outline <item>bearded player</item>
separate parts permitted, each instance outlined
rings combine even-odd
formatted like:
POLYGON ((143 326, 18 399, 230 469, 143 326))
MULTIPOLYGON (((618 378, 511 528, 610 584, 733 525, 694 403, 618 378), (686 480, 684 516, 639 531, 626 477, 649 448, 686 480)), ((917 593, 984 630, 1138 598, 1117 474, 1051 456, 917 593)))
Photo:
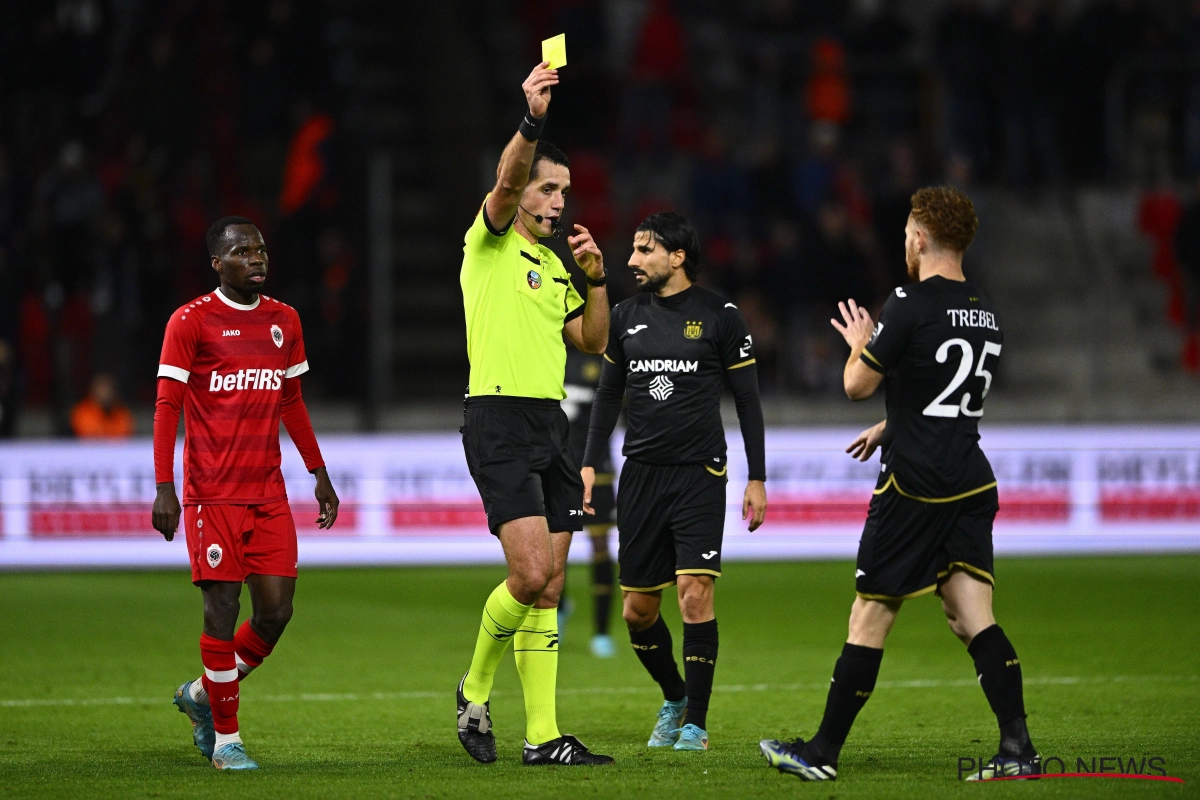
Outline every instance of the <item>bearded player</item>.
POLYGON ((212 225, 206 236, 212 265, 220 280, 220 287, 175 311, 168 322, 160 362, 154 433, 154 456, 157 490, 152 513, 153 526, 170 542, 178 529, 182 509, 175 493, 173 470, 175 440, 181 410, 185 410, 183 519, 194 584, 202 590, 204 617, 200 646, 204 675, 179 687, 172 702, 191 720, 195 745, 217 769, 258 769, 243 747, 238 725, 239 683, 268 657, 290 620, 297 573, 296 532, 280 468, 279 423, 284 423, 309 472, 315 475, 320 529, 332 528, 340 504, 330 481, 301 395, 299 376, 308 371, 299 315, 292 307, 261 294, 268 272, 268 255, 261 232, 245 217, 224 217, 212 225), (253 611, 250 619, 237 627, 242 582, 249 586, 253 611))
POLYGON ((1037 775, 1042 768, 1026 727, 1021 666, 1015 649, 992 615, 994 577, 992 527, 998 508, 997 481, 979 442, 978 424, 1002 348, 1003 336, 992 299, 963 275, 962 258, 979 225, 971 199, 954 188, 938 187, 916 191, 906 229, 906 261, 913 284, 897 288, 884 305, 878 325, 852 300, 840 305, 842 321, 831 321, 852 349, 844 373, 844 390, 853 401, 867 399, 884 383, 888 419, 861 434, 847 451, 864 462, 881 445, 881 469, 859 546, 856 567, 856 598, 850 611, 849 636, 836 663, 820 728, 810 741, 763 740, 759 745, 769 764, 811 782, 836 779, 840 751, 856 717, 874 691, 886 639, 905 600, 936 591, 952 632, 966 645, 982 689, 996 717, 1000 733, 999 753, 972 779, 1037 775))

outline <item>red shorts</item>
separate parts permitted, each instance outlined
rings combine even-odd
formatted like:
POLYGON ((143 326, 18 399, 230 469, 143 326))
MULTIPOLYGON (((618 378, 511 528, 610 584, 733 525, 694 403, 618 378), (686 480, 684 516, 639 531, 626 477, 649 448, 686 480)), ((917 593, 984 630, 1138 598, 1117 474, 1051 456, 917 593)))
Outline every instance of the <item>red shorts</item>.
POLYGON ((242 582, 251 574, 297 577, 297 535, 289 503, 285 500, 259 505, 242 505, 222 504, 185 506, 183 518, 194 584, 206 580, 242 582))

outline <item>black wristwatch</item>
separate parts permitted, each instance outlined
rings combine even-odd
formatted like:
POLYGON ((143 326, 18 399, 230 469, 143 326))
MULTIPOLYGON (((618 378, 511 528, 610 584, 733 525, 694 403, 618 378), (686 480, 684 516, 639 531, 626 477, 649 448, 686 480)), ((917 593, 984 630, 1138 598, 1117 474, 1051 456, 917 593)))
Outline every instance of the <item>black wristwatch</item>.
POLYGON ((603 277, 597 280, 594 280, 585 273, 585 279, 588 286, 595 287, 605 286, 607 282, 607 271, 606 268, 603 277))

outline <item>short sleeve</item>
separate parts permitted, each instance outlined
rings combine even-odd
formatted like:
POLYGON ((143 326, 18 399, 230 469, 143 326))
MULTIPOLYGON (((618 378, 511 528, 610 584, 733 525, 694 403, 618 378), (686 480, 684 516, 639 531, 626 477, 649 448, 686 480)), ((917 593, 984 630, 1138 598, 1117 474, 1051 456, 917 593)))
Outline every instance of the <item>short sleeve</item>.
POLYGON ((609 333, 608 343, 605 351, 603 355, 604 359, 610 363, 619 365, 624 363, 624 355, 622 346, 618 335, 623 326, 619 319, 618 313, 621 309, 619 307, 613 309, 610 316, 609 333))
POLYGON ((465 245, 469 250, 474 249, 478 252, 493 251, 499 248, 504 238, 511 229, 513 220, 509 220, 503 229, 496 229, 487 217, 486 210, 486 204, 487 196, 481 205, 472 224, 467 233, 465 240, 465 245))
POLYGON ((294 309, 290 309, 293 320, 295 335, 292 342, 288 362, 288 366, 285 372, 285 378, 295 378, 309 371, 309 366, 307 361, 302 328, 298 313, 294 309))
POLYGON ((199 337, 199 326, 193 315, 188 313, 189 309, 185 307, 174 312, 167 324, 157 373, 158 377, 166 377, 188 384, 199 337))
POLYGON ((565 301, 566 311, 564 322, 569 321, 583 314, 585 302, 575 287, 573 282, 568 284, 565 301))
POLYGON ((733 303, 726 303, 723 310, 724 314, 723 323, 719 342, 721 365, 727 369, 738 369, 756 363, 753 347, 753 340, 743 316, 733 303))
POLYGON ((903 287, 899 287, 889 297, 884 305, 872 336, 860 355, 860 359, 868 366, 878 372, 885 373, 899 363, 919 316, 919 302, 918 298, 905 293, 903 287))

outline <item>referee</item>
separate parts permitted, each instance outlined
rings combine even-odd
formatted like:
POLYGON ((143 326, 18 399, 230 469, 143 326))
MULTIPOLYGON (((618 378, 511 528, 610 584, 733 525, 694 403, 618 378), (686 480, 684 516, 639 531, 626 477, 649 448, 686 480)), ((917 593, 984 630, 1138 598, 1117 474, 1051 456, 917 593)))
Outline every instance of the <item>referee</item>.
POLYGON ((557 611, 571 534, 583 527, 582 479, 568 446, 568 422, 559 402, 564 399, 565 335, 582 352, 600 354, 607 344, 609 312, 602 255, 587 229, 578 224, 568 242, 589 286, 587 304, 574 289, 565 265, 539 239, 557 235, 570 181, 568 157, 541 137, 557 72, 542 61, 522 84, 529 111, 501 156, 496 181, 466 235, 461 275, 471 372, 462 433, 467 463, 485 507, 491 532, 501 540, 509 574, 487 599, 472 661, 457 690, 457 721, 459 740, 472 757, 485 764, 497 760, 488 702, 496 669, 511 641, 524 694, 527 722, 523 764, 593 765, 613 763, 610 757, 593 754, 575 737, 558 732, 555 709, 558 639, 557 611))
POLYGON ((762 524, 766 511, 764 429, 751 336, 738 307, 694 283, 699 267, 699 242, 695 230, 683 216, 668 211, 648 217, 636 230, 629 264, 640 292, 615 306, 604 366, 595 396, 582 472, 586 512, 624 396, 628 426, 623 448, 626 459, 620 476, 618 514, 620 582, 632 646, 665 697, 647 746, 695 751, 708 749, 707 714, 718 648, 714 600, 715 578, 720 576, 727 484, 726 444, 720 410, 721 394, 727 383, 733 392, 748 462, 748 479, 741 513, 752 532, 762 524), (683 627, 684 677, 680 677, 672 652, 672 637, 660 614, 663 589, 677 583, 683 627))

